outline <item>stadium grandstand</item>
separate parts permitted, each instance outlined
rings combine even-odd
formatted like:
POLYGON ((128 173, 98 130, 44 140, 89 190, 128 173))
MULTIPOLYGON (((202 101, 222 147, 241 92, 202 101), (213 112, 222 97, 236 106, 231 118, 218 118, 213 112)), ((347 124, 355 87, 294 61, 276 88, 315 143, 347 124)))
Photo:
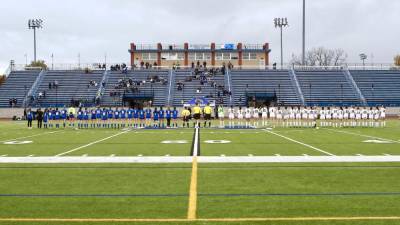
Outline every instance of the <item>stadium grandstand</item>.
POLYGON ((108 66, 95 64, 83 67, 74 66, 49 69, 31 68, 10 64, 10 72, 0 87, 0 107, 23 107, 104 106, 134 106, 149 102, 154 106, 173 106, 180 107, 195 98, 204 98, 216 105, 232 106, 261 105, 314 106, 400 106, 400 69, 392 67, 378 69, 365 67, 352 69, 346 66, 334 67, 305 67, 290 65, 282 68, 269 64, 269 44, 198 44, 168 45, 163 49, 163 44, 151 45, 138 45, 131 43, 129 51, 131 61, 129 67, 125 64, 109 65, 108 66))

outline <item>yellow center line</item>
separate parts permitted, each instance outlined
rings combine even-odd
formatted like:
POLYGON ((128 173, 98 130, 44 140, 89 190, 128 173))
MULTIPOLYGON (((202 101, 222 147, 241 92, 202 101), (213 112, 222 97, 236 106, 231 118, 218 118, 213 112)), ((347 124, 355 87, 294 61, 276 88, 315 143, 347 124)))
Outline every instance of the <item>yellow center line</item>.
POLYGON ((192 166, 192 170, 190 186, 189 199, 188 212, 187 219, 191 220, 195 220, 196 218, 197 198, 197 167, 198 169, 197 161, 197 157, 195 156, 193 157, 192 166))

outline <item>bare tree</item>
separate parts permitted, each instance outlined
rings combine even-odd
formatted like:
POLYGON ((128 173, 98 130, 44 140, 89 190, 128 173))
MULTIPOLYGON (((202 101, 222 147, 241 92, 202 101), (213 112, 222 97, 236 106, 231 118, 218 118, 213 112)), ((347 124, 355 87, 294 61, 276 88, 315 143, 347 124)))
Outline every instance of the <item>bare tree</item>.
MULTIPOLYGON (((307 66, 340 66, 345 64, 347 59, 347 55, 343 49, 327 49, 323 47, 318 47, 306 52, 306 55, 305 62, 307 66)), ((292 53, 292 57, 291 64, 298 65, 302 65, 301 60, 301 56, 293 54, 292 53)))

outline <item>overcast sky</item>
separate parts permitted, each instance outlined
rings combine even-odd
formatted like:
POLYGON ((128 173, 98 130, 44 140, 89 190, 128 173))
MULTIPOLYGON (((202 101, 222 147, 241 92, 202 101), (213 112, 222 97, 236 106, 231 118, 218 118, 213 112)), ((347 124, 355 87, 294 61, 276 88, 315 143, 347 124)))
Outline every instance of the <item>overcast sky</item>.
MULTIPOLYGON (((292 53, 299 54, 301 50, 301 40, 302 0, 130 0, 70 0, 66 1, 44 0, 1 0, 0 7, 0 74, 8 65, 11 58, 19 64, 25 63, 25 53, 29 60, 33 60, 33 32, 26 27, 29 18, 43 18, 45 27, 38 32, 38 58, 50 62, 50 54, 54 54, 55 63, 77 63, 79 52, 81 56, 81 62, 103 62, 105 53, 110 62, 129 62, 129 55, 127 51, 130 42, 151 44, 159 42, 180 44, 184 42, 202 44, 215 43, 260 43, 269 42, 272 50, 271 62, 279 61, 279 32, 274 28, 273 17, 287 17, 291 26, 284 31, 284 52, 285 62, 289 61, 292 53)), ((348 62, 359 62, 359 53, 366 53, 374 63, 391 63, 395 54, 400 53, 400 0, 307 0, 307 8, 306 45, 307 49, 320 46, 331 48, 343 48, 348 54, 348 62)))

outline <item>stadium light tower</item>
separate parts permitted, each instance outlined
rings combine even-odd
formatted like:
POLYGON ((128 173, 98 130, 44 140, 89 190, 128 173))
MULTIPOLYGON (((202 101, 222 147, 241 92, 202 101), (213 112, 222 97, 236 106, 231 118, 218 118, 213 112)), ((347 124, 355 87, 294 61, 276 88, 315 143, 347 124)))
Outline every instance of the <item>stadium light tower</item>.
POLYGON ((303 0, 303 25, 302 29, 303 27, 302 36, 302 64, 304 67, 305 63, 305 23, 306 25, 305 17, 305 0, 303 0))
POLYGON ((283 67, 283 28, 289 26, 287 18, 275 18, 274 21, 275 28, 280 28, 281 42, 281 70, 283 67))
POLYGON ((42 23, 43 25, 43 20, 41 19, 30 19, 28 22, 28 27, 29 29, 33 29, 34 33, 34 62, 36 62, 36 29, 40 29, 43 28, 42 23))

